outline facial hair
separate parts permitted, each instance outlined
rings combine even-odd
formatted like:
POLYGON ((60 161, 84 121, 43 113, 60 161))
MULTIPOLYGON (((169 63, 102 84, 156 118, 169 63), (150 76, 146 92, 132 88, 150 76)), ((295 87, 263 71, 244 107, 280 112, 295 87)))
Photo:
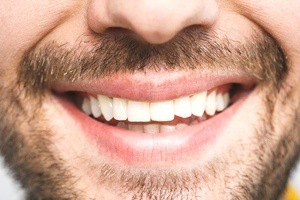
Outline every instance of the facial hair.
MULTIPOLYGON (((52 83, 61 80, 73 82, 85 80, 98 79, 117 73, 133 73, 154 70, 158 72, 163 68, 170 71, 175 70, 193 70, 197 73, 201 73, 206 70, 213 71, 213 66, 217 66, 226 70, 243 70, 251 76, 255 77, 264 96, 264 106, 268 109, 267 116, 260 116, 264 121, 257 126, 255 132, 257 144, 263 140, 268 144, 272 141, 276 126, 272 120, 275 102, 278 95, 284 91, 287 103, 299 92, 295 87, 286 84, 286 80, 289 70, 286 60, 282 51, 273 39, 266 34, 255 34, 244 44, 237 45, 231 40, 224 38, 220 39, 215 35, 199 29, 187 29, 166 44, 154 45, 138 40, 129 34, 114 32, 108 32, 100 36, 90 35, 87 40, 81 38, 73 48, 53 42, 38 48, 34 48, 25 53, 20 65, 16 69, 17 79, 10 79, 6 72, 0 73, 1 80, 8 82, 0 87, 1 95, 0 99, 1 123, 0 146, 6 162, 14 172, 16 177, 28 192, 28 199, 83 199, 84 192, 74 190, 73 184, 76 180, 67 168, 63 159, 52 153, 49 147, 52 142, 52 138, 54 134, 48 126, 40 106, 47 97, 46 91, 50 90, 52 83)), ((256 184, 249 174, 242 175, 242 181, 237 188, 225 188, 231 191, 231 199, 276 199, 281 195, 290 170, 299 154, 299 105, 295 105, 293 114, 294 121, 285 126, 289 137, 281 138, 279 143, 272 149, 268 149, 264 146, 259 146, 253 151, 259 159, 253 165, 262 176, 260 183, 256 184), (266 153, 270 154, 267 161, 263 158, 266 153)), ((173 199, 178 197, 187 190, 193 191, 199 189, 197 183, 208 178, 207 174, 218 179, 217 165, 213 163, 207 163, 207 168, 181 172, 165 171, 150 172, 146 170, 135 173, 131 170, 121 171, 109 165, 97 166, 100 170, 98 181, 108 185, 114 183, 119 185, 121 193, 135 191, 133 199, 173 199)), ((192 194, 181 198, 194 199, 201 198, 192 194)), ((228 166, 228 163, 219 163, 220 166, 228 166)))

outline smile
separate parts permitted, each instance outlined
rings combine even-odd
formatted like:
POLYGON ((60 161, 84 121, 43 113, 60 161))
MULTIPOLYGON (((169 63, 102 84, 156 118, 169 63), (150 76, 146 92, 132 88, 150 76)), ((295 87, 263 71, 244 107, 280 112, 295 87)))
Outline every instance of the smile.
POLYGON ((139 132, 150 134, 161 133, 183 128, 190 125, 194 125, 209 118, 226 109, 230 102, 230 97, 228 89, 229 85, 222 88, 216 88, 210 91, 205 91, 189 96, 182 97, 172 100, 156 102, 143 102, 130 100, 119 98, 111 98, 107 96, 99 95, 88 95, 82 99, 82 110, 88 115, 90 115, 102 122, 129 130, 139 132))
MULTIPOLYGON (((212 76, 202 76, 200 80, 198 75, 191 76, 187 74, 175 79, 162 80, 160 84, 153 87, 151 80, 155 79, 155 75, 150 78, 146 79, 143 75, 121 76, 113 76, 104 78, 99 81, 80 83, 58 83, 54 86, 55 94, 59 101, 77 123, 81 125, 83 132, 98 149, 101 153, 115 160, 119 160, 128 164, 139 164, 172 161, 180 161, 194 155, 200 155, 204 148, 214 144, 232 118, 243 104, 255 86, 254 81, 244 75, 236 76, 220 76, 216 78, 212 76), (185 85, 178 84, 185 79, 185 85)), ((157 77, 161 77, 158 73, 157 77)))

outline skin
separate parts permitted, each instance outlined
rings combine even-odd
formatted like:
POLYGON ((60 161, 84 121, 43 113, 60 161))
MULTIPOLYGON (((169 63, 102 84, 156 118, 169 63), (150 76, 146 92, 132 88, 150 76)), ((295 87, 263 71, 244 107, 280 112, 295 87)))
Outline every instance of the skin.
MULTIPOLYGON (((277 1, 267 0, 261 1, 237 0, 225 1, 201 0, 128 1, 104 0, 78 1, 71 0, 33 1, 8 1, 0 0, 0 33, 0 57, 1 101, 0 150, 7 163, 15 173, 16 177, 28 192, 27 199, 268 199, 281 199, 290 172, 299 157, 300 147, 300 88, 300 25, 299 0, 277 1), (260 48, 256 41, 266 41, 265 37, 272 38, 266 42, 262 42, 263 46, 272 44, 267 54, 260 59, 256 57, 253 61, 254 65, 243 68, 249 57, 239 58, 236 53, 232 55, 239 64, 231 69, 241 69, 251 77, 255 77, 256 87, 219 138, 220 142, 205 152, 206 159, 196 155, 177 161, 163 161, 157 164, 149 162, 144 166, 125 164, 120 161, 108 158, 97 151, 95 144, 85 137, 80 126, 58 103, 51 91, 53 82, 73 80, 102 79, 109 75, 121 74, 124 79, 132 80, 143 70, 152 70, 161 67, 160 63, 151 69, 151 59, 146 61, 146 65, 137 70, 138 65, 146 60, 135 58, 133 63, 118 63, 125 68, 117 69, 115 64, 108 64, 105 72, 100 66, 97 74, 97 67, 85 62, 91 73, 82 73, 82 78, 78 78, 78 71, 71 75, 61 62, 53 62, 55 53, 69 52, 67 59, 77 58, 81 55, 89 55, 88 48, 95 47, 107 35, 109 44, 122 45, 110 39, 114 36, 129 33, 123 30, 130 30, 129 39, 145 50, 145 43, 160 50, 159 45, 178 40, 176 36, 181 35, 185 38, 185 33, 190 30, 192 34, 206 34, 222 45, 228 40, 231 51, 235 47, 248 49, 251 42, 255 43, 253 52, 260 48), (36 64, 36 69, 29 68, 31 63, 36 63, 44 58, 52 58, 51 65, 36 64), (110 32, 111 27, 122 28, 120 32, 110 32), (45 72, 52 66, 55 70, 53 75, 45 72), (54 53, 46 54, 47 46, 54 53), (186 28, 195 24, 193 31, 186 28), (257 66, 263 62, 262 69, 257 66), (191 178, 185 182, 182 178, 191 178), (197 32, 200 26, 201 32, 197 32)), ((190 66, 179 65, 167 63, 166 74, 177 68, 181 70, 194 70, 200 74, 207 69, 210 73, 215 69, 227 69, 219 67, 225 62, 229 65, 235 59, 222 59, 215 53, 212 66, 194 69, 190 66)), ((157 55, 162 63, 170 54, 157 55)), ((70 65, 77 69, 82 65, 75 62, 70 65)), ((199 65, 203 63, 201 59, 191 63, 199 65)), ((98 59, 97 64, 104 60, 98 59)))

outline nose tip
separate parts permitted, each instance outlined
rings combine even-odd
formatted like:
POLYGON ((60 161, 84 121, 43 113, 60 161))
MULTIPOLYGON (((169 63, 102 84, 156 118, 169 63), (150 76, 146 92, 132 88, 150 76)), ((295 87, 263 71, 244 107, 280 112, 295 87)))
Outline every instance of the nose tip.
POLYGON ((112 0, 92 0, 88 9, 88 23, 91 29, 96 32, 99 33, 103 32, 109 28, 117 27, 129 29, 148 42, 155 44, 165 43, 170 40, 179 32, 183 29, 192 25, 211 26, 216 21, 218 14, 218 7, 215 0, 184 0, 186 1, 178 0, 128 0, 124 1, 112 0))

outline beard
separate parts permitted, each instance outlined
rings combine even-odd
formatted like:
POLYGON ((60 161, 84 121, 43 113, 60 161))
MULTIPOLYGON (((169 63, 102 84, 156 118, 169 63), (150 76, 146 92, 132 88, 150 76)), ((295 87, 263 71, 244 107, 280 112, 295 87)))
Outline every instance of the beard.
POLYGON ((83 191, 76 189, 75 184, 80 178, 73 174, 67 160, 54 153, 51 147, 54 142, 53 138, 61 133, 53 131, 44 114, 43 103, 51 98, 51 85, 58 81, 79 82, 85 80, 95 80, 118 73, 131 73, 166 70, 193 70, 197 73, 213 72, 215 67, 223 68, 227 71, 241 70, 257 80, 257 93, 265 110, 258 113, 255 117, 257 122, 253 128, 250 146, 239 140, 235 140, 235 145, 227 150, 228 154, 221 159, 215 157, 203 165, 190 169, 160 169, 156 170, 131 168, 120 169, 109 163, 99 163, 90 166, 98 172, 92 175, 97 178, 97 185, 103 185, 122 196, 130 195, 132 199, 198 199, 205 198, 201 188, 211 188, 210 192, 215 194, 217 188, 219 196, 228 199, 278 199, 282 194, 291 169, 295 164, 300 152, 300 136, 299 132, 300 112, 300 106, 297 97, 299 89, 288 82, 292 70, 284 56, 283 52, 274 40, 266 34, 254 33, 245 44, 239 44, 226 38, 219 38, 212 33, 205 32, 199 29, 187 29, 166 44, 154 45, 139 41, 131 35, 117 32, 108 32, 100 36, 90 35, 85 38, 79 38, 77 44, 73 48, 53 42, 38 48, 34 48, 25 53, 22 60, 13 73, 3 71, 0 76, 4 83, 0 88, 1 93, 0 102, 1 119, 0 149, 8 166, 13 170, 15 176, 26 190, 28 199, 85 199, 87 194, 83 191), (282 124, 278 123, 279 114, 276 108, 279 104, 285 117, 290 119, 288 123, 282 124), (244 170, 238 171, 241 166, 244 170))

